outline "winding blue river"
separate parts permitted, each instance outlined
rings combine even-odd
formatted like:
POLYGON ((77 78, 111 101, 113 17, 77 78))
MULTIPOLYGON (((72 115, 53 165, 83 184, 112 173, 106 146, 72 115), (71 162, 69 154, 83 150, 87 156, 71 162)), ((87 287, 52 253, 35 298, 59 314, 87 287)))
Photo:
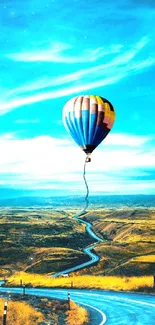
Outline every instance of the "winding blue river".
POLYGON ((94 233, 92 229, 92 225, 90 223, 78 218, 86 212, 86 208, 85 207, 82 211, 74 216, 73 216, 77 221, 86 225, 86 230, 90 236, 94 239, 96 243, 83 249, 83 252, 89 256, 90 260, 86 262, 80 264, 71 268, 69 268, 60 272, 58 272, 52 275, 51 277, 56 277, 62 275, 68 274, 84 268, 90 266, 91 266, 100 260, 100 257, 91 251, 96 247, 96 246, 98 242, 103 242, 103 240, 94 233))

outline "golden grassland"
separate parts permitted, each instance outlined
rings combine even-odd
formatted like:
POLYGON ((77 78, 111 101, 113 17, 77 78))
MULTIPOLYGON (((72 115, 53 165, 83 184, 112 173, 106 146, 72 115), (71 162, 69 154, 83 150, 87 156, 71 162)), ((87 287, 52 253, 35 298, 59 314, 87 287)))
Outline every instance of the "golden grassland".
POLYGON ((133 276, 154 275, 155 262, 152 256, 155 254, 155 208, 145 208, 141 207, 137 208, 126 208, 99 210, 101 209, 90 211, 81 218, 91 223, 94 231, 96 233, 103 239, 103 243, 98 243, 94 249, 95 251, 101 258, 98 264, 79 272, 79 274, 111 275, 120 276, 133 276), (144 258, 144 255, 149 257, 144 258))
POLYGON ((82 325, 87 323, 88 321, 88 313, 85 308, 83 308, 79 306, 72 301, 70 303, 70 310, 66 311, 67 317, 65 320, 67 325, 82 325))
POLYGON ((145 255, 147 256, 144 255, 142 256, 136 257, 131 260, 133 262, 138 262, 149 263, 147 262, 151 263, 155 263, 155 255, 145 255))
MULTIPOLYGON (((23 301, 8 301, 7 318, 7 325, 31 325, 48 324, 59 325, 62 323, 68 325, 85 325, 88 321, 88 313, 85 308, 81 308, 80 306, 76 304, 72 301, 70 301, 70 307, 67 300, 61 301, 51 299, 34 297, 32 299, 29 295, 29 299, 26 303, 23 301)), ((4 302, 7 300, 3 298, 4 299, 0 299, 0 324, 2 324, 3 318, 4 302)), ((17 297, 13 299, 18 299, 17 297)), ((21 299, 21 296, 18 297, 21 299)))
POLYGON ((15 274, 9 278, 7 282, 7 286, 20 286, 20 278, 25 285, 37 287, 50 287, 54 288, 58 287, 63 288, 68 288, 72 287, 80 289, 82 288, 95 289, 99 289, 119 291, 135 291, 140 290, 146 288, 153 288, 154 280, 153 276, 133 277, 129 277, 107 276, 95 276, 89 275, 65 277, 52 278, 47 275, 45 276, 40 275, 36 274, 30 274, 22 272, 15 274))
POLYGON ((37 208, 33 210, 29 208, 18 208, 14 209, 0 208, 0 244, 1 248, 0 259, 0 276, 7 276, 18 270, 25 270, 28 272, 45 274, 49 272, 54 273, 60 271, 61 269, 68 268, 80 263, 88 260, 88 256, 82 252, 82 248, 93 241, 85 231, 85 225, 79 223, 66 212, 64 211, 56 211, 51 209, 37 208))
MULTIPOLYGON (((84 262, 88 260, 88 256, 82 252, 82 249, 94 241, 85 231, 85 225, 80 223, 72 217, 78 210, 61 211, 53 210, 46 208, 23 208, 9 209, 5 209, 0 209, 1 214, 0 223, 0 240, 1 250, 0 261, 1 265, 0 272, 0 277, 7 277, 19 271, 35 274, 52 274, 84 262)), ((117 209, 98 209, 88 211, 82 218, 91 223, 94 231, 104 241, 97 244, 94 250, 96 254, 100 256, 100 260, 97 264, 79 271, 74 274, 78 275, 119 276, 129 277, 136 276, 145 276, 154 275, 155 262, 153 257, 155 253, 155 210, 152 208, 129 208, 125 207, 117 209)))
MULTIPOLYGON (((15 302, 9 301, 8 303, 7 322, 8 325, 36 325, 43 321, 44 319, 44 315, 40 312, 36 311, 33 307, 28 304, 24 302, 15 302)), ((4 299, 0 299, 0 323, 2 324, 4 305, 4 299)))

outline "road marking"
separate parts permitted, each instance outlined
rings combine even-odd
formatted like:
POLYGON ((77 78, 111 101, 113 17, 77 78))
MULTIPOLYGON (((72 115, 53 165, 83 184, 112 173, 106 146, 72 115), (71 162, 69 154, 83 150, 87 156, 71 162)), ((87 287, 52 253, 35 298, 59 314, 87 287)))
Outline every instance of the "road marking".
MULTIPOLYGON (((128 298, 124 298, 113 296, 105 296, 101 294, 91 293, 85 293, 85 295, 92 296, 97 296, 107 300, 109 299, 114 300, 118 300, 119 303, 121 299, 122 300, 128 302, 137 303, 143 305, 147 305, 155 308, 155 304, 150 303, 137 300, 130 299, 128 298)), ((78 292, 74 292, 74 294, 81 295, 83 295, 83 293, 78 292)))
MULTIPOLYGON (((143 301, 132 299, 127 298, 123 298, 115 296, 105 295, 107 296, 100 294, 102 293, 96 294, 98 293, 85 293, 77 291, 73 291, 72 293, 76 295, 84 295, 82 294, 89 296, 97 296, 98 298, 102 298, 104 300, 109 301, 109 299, 112 300, 116 300, 116 301, 121 303, 121 300, 124 301, 131 303, 136 303, 142 305, 146 305, 152 307, 154 307, 155 309, 155 304, 143 301)), ((66 294, 64 293, 66 292, 60 289, 54 289, 50 288, 51 291, 59 293, 63 294, 62 293, 66 294)), ((43 290, 50 290, 48 289, 44 288, 43 290)), ((40 289, 42 290, 41 287, 40 289)), ((36 290, 35 288, 34 290, 36 290)))
POLYGON ((76 302, 78 303, 89 307, 95 310, 101 314, 103 319, 101 323, 98 325, 102 325, 105 324, 107 319, 106 320, 106 315, 99 309, 95 307, 88 304, 86 304, 82 302, 76 302))
MULTIPOLYGON (((149 303, 144 301, 143 303, 143 301, 135 300, 127 298, 119 298, 119 299, 120 300, 122 300, 127 302, 131 302, 135 303, 133 302, 143 305, 147 305, 155 308, 155 304, 149 303)), ((117 297, 111 296, 107 297, 110 298, 117 300, 115 299, 118 299, 117 297)))
MULTIPOLYGON (((80 305, 84 305, 91 308, 95 310, 99 313, 101 314, 102 318, 102 320, 100 324, 97 325, 104 325, 105 324, 107 319, 106 320, 106 315, 99 309, 91 305, 81 302, 76 302, 79 303, 80 305)), ((62 294, 62 291, 58 290, 57 291, 57 292, 61 292, 62 294)), ((56 298, 59 299, 65 299, 63 298, 56 298)), ((11 291, 6 291, 8 293, 11 291)), ((76 301, 76 299, 74 300, 76 301)))

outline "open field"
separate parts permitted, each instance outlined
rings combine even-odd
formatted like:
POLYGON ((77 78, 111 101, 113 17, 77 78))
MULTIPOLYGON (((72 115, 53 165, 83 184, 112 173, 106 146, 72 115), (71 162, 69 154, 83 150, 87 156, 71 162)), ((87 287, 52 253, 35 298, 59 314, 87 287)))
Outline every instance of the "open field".
POLYGON ((90 222, 93 226, 94 232, 104 239, 104 242, 97 244, 95 251, 101 258, 101 259, 97 266, 92 267, 88 269, 77 273, 80 274, 113 275, 137 276, 146 275, 155 275, 155 209, 147 208, 149 209, 140 208, 134 209, 132 208, 124 209, 112 210, 100 210, 92 211, 83 216, 83 219, 90 222))
POLYGON ((2 318, 4 307, 4 302, 8 300, 7 324, 12 325, 50 325, 76 325, 74 324, 84 325, 88 320, 88 313, 85 308, 82 308, 78 305, 71 301, 70 302, 70 310, 69 307, 68 300, 59 300, 28 295, 24 296, 20 294, 11 294, 3 293, 0 297, 0 322, 2 325, 2 318))
POLYGON ((73 302, 74 301, 71 301, 70 306, 70 310, 69 310, 65 313, 67 314, 66 323, 68 325, 86 325, 88 322, 89 317, 88 314, 87 310, 85 308, 81 307, 73 302))
POLYGON ((85 226, 80 224, 67 213, 62 211, 61 212, 48 209, 38 208, 1 208, 0 213, 0 244, 1 248, 0 253, 0 276, 2 277, 10 275, 16 271, 24 270, 28 272, 43 273, 56 272, 88 260, 87 255, 82 252, 82 248, 86 246, 92 242, 92 240, 85 231, 85 226))
MULTIPOLYGON (((82 263, 89 259, 82 251, 82 249, 93 242, 85 230, 85 225, 80 223, 71 216, 78 212, 74 210, 64 211, 53 210, 47 207, 33 207, 29 208, 23 207, 18 208, 0 208, 0 243, 1 247, 0 256, 0 274, 1 278, 7 277, 21 271, 31 273, 48 275, 82 263)), ((151 208, 121 208, 117 209, 104 209, 91 210, 81 218, 91 223, 95 233, 105 241, 96 244, 94 250, 101 258, 97 265, 75 272, 74 276, 88 275, 99 276, 123 276, 127 277, 140 276, 153 276, 155 268, 155 209, 151 208)))
MULTIPOLYGON (((10 325, 15 325, 13 324, 20 325, 34 325, 43 324, 47 324, 47 323, 41 323, 44 321, 44 316, 42 312, 38 311, 30 305, 28 303, 15 301, 9 301, 8 303, 7 322, 10 325)), ((0 299, 0 323, 2 324, 3 319, 2 314, 3 316, 4 304, 5 300, 4 299, 0 299)))
POLYGON ((154 276, 132 277, 127 277, 109 276, 77 275, 72 275, 69 277, 65 277, 52 278, 47 275, 30 274, 24 272, 16 273, 9 278, 7 282, 7 286, 20 286, 20 278, 26 286, 31 287, 31 286, 36 287, 69 288, 75 288, 79 289, 83 288, 96 289, 112 290, 116 291, 120 290, 125 291, 135 291, 139 290, 144 291, 153 291, 154 283, 154 276))

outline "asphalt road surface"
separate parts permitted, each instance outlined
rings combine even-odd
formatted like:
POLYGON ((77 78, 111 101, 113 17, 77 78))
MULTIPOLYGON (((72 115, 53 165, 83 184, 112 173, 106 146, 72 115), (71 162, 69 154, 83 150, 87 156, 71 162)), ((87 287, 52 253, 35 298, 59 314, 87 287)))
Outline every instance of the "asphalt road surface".
MULTIPOLYGON (((70 292, 71 299, 87 309, 90 314, 90 318, 89 325, 104 325, 102 324, 111 325, 155 325, 155 296, 146 294, 132 293, 108 292, 100 290, 81 290, 71 289, 70 292)), ((35 295, 54 298, 59 299, 67 299, 68 294, 68 289, 44 289, 26 288, 26 294, 35 295)), ((20 288, 4 288, 0 287, 0 292, 8 292, 21 293, 24 291, 20 288)))

